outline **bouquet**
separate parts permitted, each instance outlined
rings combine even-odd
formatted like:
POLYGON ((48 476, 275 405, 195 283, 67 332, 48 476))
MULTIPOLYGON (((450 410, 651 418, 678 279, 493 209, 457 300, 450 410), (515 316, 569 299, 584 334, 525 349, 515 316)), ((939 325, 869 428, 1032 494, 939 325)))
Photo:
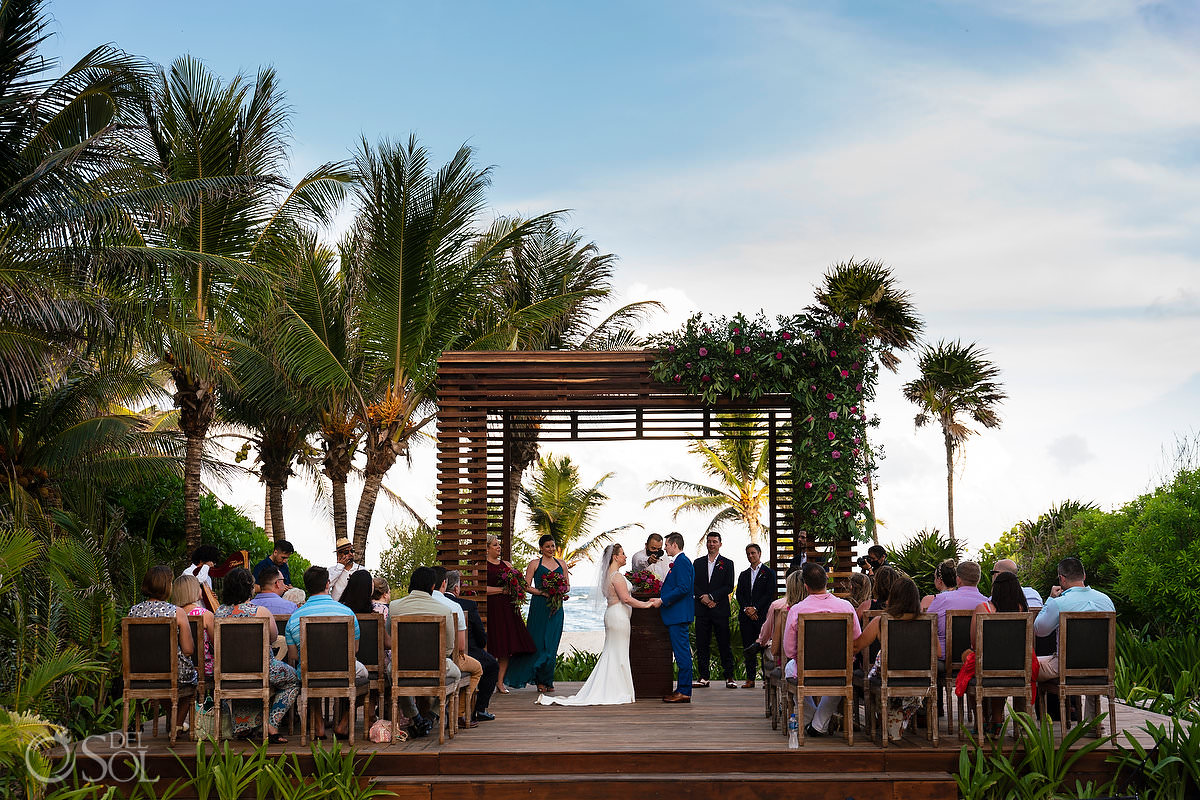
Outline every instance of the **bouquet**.
POLYGON ((627 572, 626 577, 632 585, 634 593, 639 594, 648 594, 654 596, 660 595, 662 587, 662 582, 654 573, 647 569, 642 569, 635 572, 627 572))
POLYGON ((568 595, 568 583, 566 577, 558 572, 550 572, 543 576, 541 590, 546 598, 549 614, 554 615, 562 606, 568 595))
POLYGON ((504 594, 508 595, 514 606, 519 612, 526 599, 527 584, 523 574, 514 568, 504 564, 500 576, 500 586, 504 594))

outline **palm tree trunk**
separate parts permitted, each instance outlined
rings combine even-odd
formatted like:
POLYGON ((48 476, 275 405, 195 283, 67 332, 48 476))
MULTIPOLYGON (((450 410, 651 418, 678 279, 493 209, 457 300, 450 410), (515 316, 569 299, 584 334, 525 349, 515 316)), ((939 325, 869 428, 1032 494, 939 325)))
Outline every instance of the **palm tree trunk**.
POLYGON ((186 549, 189 554, 202 543, 199 516, 199 502, 201 486, 201 470, 204 447, 208 431, 215 413, 215 386, 210 382, 194 377, 184 368, 178 367, 171 372, 176 389, 173 399, 176 407, 180 410, 179 426, 186 437, 186 454, 184 468, 184 524, 186 549))
POLYGON ((271 488, 264 483, 264 529, 265 533, 268 538, 273 538, 273 527, 271 501, 271 488))
POLYGON ((759 544, 762 537, 762 525, 759 519, 755 518, 747 521, 748 529, 751 542, 755 544, 759 544))
POLYGON ((274 542, 278 542, 286 538, 283 511, 283 495, 286 488, 286 481, 282 484, 273 482, 268 485, 268 501, 270 512, 270 518, 272 522, 272 528, 269 534, 274 542))
POLYGON ((332 426, 324 426, 321 431, 323 455, 323 473, 330 480, 332 489, 332 508, 334 541, 343 538, 348 538, 348 514, 346 492, 346 486, 353 459, 355 444, 345 432, 332 426))
POLYGON ((190 555, 201 543, 201 531, 199 517, 199 502, 201 483, 201 468, 203 449, 205 439, 204 435, 195 435, 189 434, 186 439, 186 452, 184 470, 184 523, 186 552, 190 555))
POLYGON ((347 532, 348 528, 348 515, 346 493, 346 480, 332 480, 332 490, 334 537, 335 541, 342 538, 348 538, 347 532))
POLYGON ((867 481, 867 485, 868 501, 871 514, 871 536, 874 545, 879 545, 878 527, 873 490, 873 479, 871 471, 867 470, 865 474, 867 481))
POLYGON ((948 530, 949 540, 953 546, 957 546, 954 527, 953 482, 953 453, 954 443, 948 429, 944 428, 944 437, 946 453, 947 475, 948 530))
POLYGON ((392 441, 390 431, 376 429, 368 432, 367 445, 367 459, 364 471, 365 476, 363 489, 357 509, 353 538, 356 562, 360 564, 364 563, 367 541, 377 499, 385 476, 404 448, 404 443, 392 441))
POLYGON ((509 482, 507 503, 508 530, 510 535, 515 535, 516 527, 516 514, 520 499, 520 490, 525 467, 513 464, 509 469, 509 482))

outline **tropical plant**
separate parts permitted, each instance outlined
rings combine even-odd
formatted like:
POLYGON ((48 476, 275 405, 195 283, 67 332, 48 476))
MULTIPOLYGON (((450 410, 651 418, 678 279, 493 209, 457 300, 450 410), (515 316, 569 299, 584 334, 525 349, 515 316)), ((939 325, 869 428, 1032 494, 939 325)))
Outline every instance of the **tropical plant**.
POLYGON ((946 456, 947 484, 948 535, 951 541, 955 542, 953 481, 955 453, 960 451, 967 438, 975 433, 962 419, 968 417, 986 428, 995 428, 1001 424, 996 408, 1006 397, 999 379, 1000 371, 987 359, 987 353, 974 344, 941 340, 936 345, 924 347, 918 358, 920 377, 904 385, 905 398, 922 409, 914 420, 918 428, 936 420, 942 431, 946 456))
MULTIPOLYGON (((879 261, 852 259, 829 267, 816 294, 816 302, 832 317, 849 321, 850 329, 874 344, 872 353, 884 367, 895 373, 900 361, 897 351, 905 351, 915 346, 925 326, 917 312, 908 292, 898 289, 892 270, 879 261)), ((865 436, 863 450, 867 492, 870 514, 868 521, 873 542, 879 545, 874 495, 870 464, 870 446, 865 436)))
POLYGON ((554 537, 557 556, 565 561, 569 569, 589 557, 598 549, 610 542, 616 533, 634 527, 637 523, 627 524, 595 534, 591 530, 600 507, 609 499, 600 489, 613 473, 606 474, 590 487, 582 487, 578 468, 568 455, 556 458, 552 453, 539 458, 526 486, 521 486, 521 496, 529 512, 530 526, 524 533, 524 554, 533 555, 537 549, 531 542, 547 534, 554 537))
POLYGON ((407 526, 390 525, 386 530, 388 544, 381 554, 378 574, 388 581, 393 599, 401 597, 408 593, 409 580, 414 570, 420 566, 431 566, 439 564, 438 551, 437 530, 422 522, 407 526))
POLYGON ((737 522, 746 526, 752 542, 760 544, 765 530, 762 520, 762 511, 769 495, 768 477, 771 453, 762 434, 763 426, 759 414, 720 414, 719 440, 712 445, 698 438, 689 445, 689 452, 699 457, 704 472, 719 483, 717 487, 674 478, 649 482, 649 490, 664 493, 645 502, 646 508, 656 503, 674 503, 673 520, 686 511, 712 515, 704 531, 718 529, 726 522, 737 522))
POLYGON ((1168 723, 1162 725, 1147 721, 1144 729, 1153 742, 1150 746, 1143 745, 1133 731, 1123 731, 1128 747, 1122 741, 1108 761, 1117 765, 1118 773, 1113 785, 1131 789, 1148 800, 1186 800, 1196 797, 1200 789, 1200 713, 1190 709, 1168 723))
POLYGON ((938 565, 947 559, 958 560, 961 555, 961 547, 935 528, 918 531, 898 548, 892 551, 889 562, 914 580, 923 595, 934 594, 933 575, 938 565))
POLYGON ((1178 716, 1187 712, 1200 713, 1200 633, 1193 629, 1182 629, 1160 638, 1153 637, 1149 626, 1134 630, 1120 624, 1117 629, 1115 684, 1117 694, 1123 701, 1157 713, 1178 716))

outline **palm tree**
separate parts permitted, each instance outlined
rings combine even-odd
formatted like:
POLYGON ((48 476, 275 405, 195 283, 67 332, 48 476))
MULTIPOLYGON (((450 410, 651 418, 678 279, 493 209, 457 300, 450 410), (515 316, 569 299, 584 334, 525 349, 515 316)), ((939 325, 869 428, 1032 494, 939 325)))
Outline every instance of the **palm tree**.
MULTIPOLYGON (((589 488, 581 487, 578 468, 567 455, 557 459, 550 453, 538 459, 536 468, 531 476, 531 486, 521 486, 520 494, 529 510, 531 527, 524 533, 535 541, 546 533, 554 537, 557 555, 571 568, 611 541, 614 534, 636 525, 627 524, 596 534, 590 532, 600 507, 609 499, 600 489, 613 473, 607 473, 589 488)), ((525 544, 531 555, 536 549, 526 540, 525 544)))
POLYGON ((764 439, 750 435, 762 426, 757 415, 725 415, 720 415, 724 430, 716 444, 711 445, 697 438, 688 449, 700 458, 705 472, 720 483, 716 487, 674 478, 652 481, 648 488, 665 493, 646 502, 645 506, 663 502, 676 503, 673 519, 685 512, 714 514, 703 530, 711 530, 733 520, 746 525, 752 542, 760 543, 765 527, 761 521, 762 507, 769 497, 768 477, 770 453, 764 439))
MULTIPOLYGON (((818 305, 837 319, 849 322, 853 329, 871 343, 880 363, 894 373, 900 361, 897 352, 911 349, 917 344, 925 324, 917 313, 908 292, 898 290, 892 270, 879 261, 852 260, 833 265, 826 273, 816 295, 818 305)), ((872 540, 879 544, 876 513, 870 464, 869 447, 863 446, 862 451, 865 464, 872 540)))
POLYGON ((955 545, 953 489, 953 463, 955 453, 975 431, 962 422, 962 417, 968 417, 987 428, 997 428, 1001 423, 996 408, 1006 397, 999 379, 1000 371, 987 358, 988 354, 974 343, 964 344, 958 340, 951 342, 943 340, 934 345, 925 347, 918 358, 920 377, 905 384, 903 391, 906 398, 923 409, 915 418, 916 427, 921 427, 935 420, 940 424, 945 445, 947 476, 948 533, 951 543, 955 545))

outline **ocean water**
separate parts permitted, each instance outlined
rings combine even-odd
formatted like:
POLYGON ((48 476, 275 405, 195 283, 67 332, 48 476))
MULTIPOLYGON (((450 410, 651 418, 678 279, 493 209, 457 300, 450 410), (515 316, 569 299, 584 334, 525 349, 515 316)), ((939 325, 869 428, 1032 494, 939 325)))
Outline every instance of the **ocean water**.
POLYGON ((593 609, 592 597, 597 587, 572 585, 570 597, 564 604, 564 632, 603 631, 603 609, 593 609))

